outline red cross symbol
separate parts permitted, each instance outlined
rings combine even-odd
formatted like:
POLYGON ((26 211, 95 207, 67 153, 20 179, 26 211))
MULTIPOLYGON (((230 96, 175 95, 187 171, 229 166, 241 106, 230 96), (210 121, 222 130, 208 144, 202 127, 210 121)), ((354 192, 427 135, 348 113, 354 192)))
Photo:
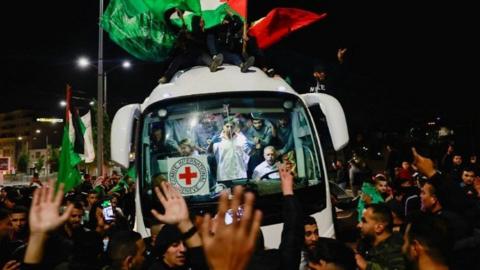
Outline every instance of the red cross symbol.
POLYGON ((190 167, 185 167, 185 173, 180 173, 179 176, 180 179, 185 179, 185 181, 186 185, 190 185, 192 180, 192 179, 197 177, 197 173, 196 172, 192 172, 190 171, 190 167))

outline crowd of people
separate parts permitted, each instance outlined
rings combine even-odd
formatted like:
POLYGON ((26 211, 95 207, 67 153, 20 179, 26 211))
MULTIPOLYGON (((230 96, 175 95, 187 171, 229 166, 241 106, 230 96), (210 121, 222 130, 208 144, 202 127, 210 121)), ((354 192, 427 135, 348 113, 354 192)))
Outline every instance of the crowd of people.
POLYGON ((358 223, 361 239, 357 247, 356 261, 359 269, 407 269, 409 265, 406 260, 420 256, 422 251, 429 256, 428 262, 422 269, 478 269, 479 261, 475 256, 480 250, 480 186, 479 167, 475 155, 471 155, 468 162, 463 162, 463 155, 450 144, 444 156, 428 158, 422 156, 413 149, 411 155, 402 155, 389 145, 387 147, 388 152, 385 169, 377 173, 373 173, 365 159, 355 153, 347 165, 339 159, 334 166, 337 171, 337 180, 344 186, 351 186, 352 192, 359 198, 357 207, 358 223))
MULTIPOLYGON (((461 182, 453 174, 454 163, 449 165, 447 157, 443 166, 452 170, 445 173, 437 170, 432 159, 420 155, 413 149, 414 162, 408 167, 399 168, 393 181, 400 181, 400 185, 392 189, 388 175, 376 174, 371 182, 364 185, 358 225, 360 239, 353 247, 334 239, 320 237, 317 222, 314 218, 304 214, 293 187, 295 176, 285 164, 280 165, 278 173, 281 179, 283 230, 279 249, 265 249, 260 228, 263 213, 255 209, 253 193, 244 193, 241 187, 236 187, 231 198, 225 192, 219 197, 218 212, 211 215, 191 217, 185 200, 178 190, 166 181, 155 188, 156 196, 163 207, 163 211, 151 210, 156 223, 151 225, 151 236, 144 239, 132 229, 131 216, 133 212, 128 205, 128 201, 134 201, 132 180, 114 174, 106 180, 89 178, 74 190, 64 194, 61 184, 57 189, 53 181, 23 189, 3 188, 1 195, 2 205, 0 211, 0 266, 4 269, 346 269, 478 269, 478 252, 480 247, 479 222, 479 205, 477 169, 466 166, 459 170, 461 182), (397 178, 411 176, 412 185, 402 185, 404 181, 397 178), (417 187, 416 193, 408 193, 401 187, 417 187), (110 207, 114 214, 110 220, 106 210, 110 207), (415 173, 423 177, 414 178, 415 173), (410 170, 407 175, 402 170, 410 170)), ((459 160, 452 151, 452 160, 459 160)))

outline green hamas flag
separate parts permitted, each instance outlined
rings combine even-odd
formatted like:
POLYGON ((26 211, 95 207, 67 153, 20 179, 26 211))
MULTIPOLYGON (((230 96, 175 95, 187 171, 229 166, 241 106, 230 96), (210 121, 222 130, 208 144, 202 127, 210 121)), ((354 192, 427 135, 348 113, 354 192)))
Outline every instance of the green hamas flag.
POLYGON ((139 59, 146 61, 162 62, 168 58, 174 46, 176 39, 176 34, 167 25, 166 19, 173 24, 181 27, 183 23, 172 9, 178 9, 184 11, 184 18, 187 29, 192 31, 191 21, 194 15, 202 16, 204 20, 206 29, 210 28, 222 23, 222 21, 228 13, 235 13, 226 2, 222 2, 219 0, 112 0, 109 4, 100 22, 103 29, 109 33, 111 39, 130 54, 139 59))
MULTIPOLYGON (((71 90, 70 86, 67 86, 67 95, 66 118, 62 142, 62 147, 60 157, 60 161, 57 185, 63 182, 65 193, 72 189, 80 183, 81 177, 79 172, 77 166, 82 160, 79 154, 75 151, 74 147, 83 147, 81 146, 75 146, 75 136, 73 139, 71 136, 72 132, 75 133, 75 130, 81 129, 81 125, 79 128, 75 128, 73 122, 79 120, 74 118, 71 112, 70 100, 71 98, 71 90)), ((78 134, 77 138, 78 137, 83 138, 82 134, 78 134)))
MULTIPOLYGON (((189 12, 185 12, 183 16, 186 26, 189 31, 192 31, 192 16, 201 16, 204 22, 204 28, 207 29, 214 27, 222 23, 225 17, 230 13, 235 14, 235 12, 225 3, 215 1, 215 3, 209 3, 209 5, 203 5, 204 3, 202 0, 202 8, 199 13, 189 12)), ((171 22, 178 27, 182 27, 182 20, 174 14, 171 18, 171 22)))
POLYGON ((101 25, 105 31, 109 33, 111 39, 130 54, 141 60, 159 62, 164 61, 169 55, 173 47, 176 38, 175 34, 170 31, 165 24, 160 21, 155 17, 150 9, 146 9, 144 5, 136 10, 131 2, 129 7, 124 6, 124 2, 129 0, 112 0, 106 10, 101 20, 101 25))
POLYGON ((201 12, 200 1, 198 0, 144 0, 145 4, 149 9, 156 17, 159 21, 164 23, 169 18, 165 18, 165 14, 170 10, 174 9, 178 9, 184 11, 190 11, 197 14, 201 12))
POLYGON ((136 170, 134 165, 133 165, 123 172, 123 176, 118 182, 110 191, 112 192, 116 192, 127 191, 129 188, 130 183, 134 183, 135 182, 137 177, 136 170))

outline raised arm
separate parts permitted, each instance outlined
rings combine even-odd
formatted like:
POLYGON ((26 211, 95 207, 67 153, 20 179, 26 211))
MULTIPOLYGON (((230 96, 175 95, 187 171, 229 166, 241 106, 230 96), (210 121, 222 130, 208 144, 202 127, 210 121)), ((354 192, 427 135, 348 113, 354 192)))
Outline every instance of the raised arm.
MULTIPOLYGON (((209 229, 212 225, 212 218, 207 214, 203 221, 201 232, 204 250, 211 270, 240 270, 245 269, 253 253, 261 222, 261 213, 259 210, 253 211, 254 196, 250 193, 244 194, 242 188, 237 186, 234 191, 233 200, 229 201, 225 192, 221 194, 218 210, 218 220, 216 232, 212 235, 209 229), (237 209, 243 196, 245 204, 243 217, 239 221, 234 217, 232 224, 226 225, 224 221, 227 209, 237 209)), ((237 216, 235 211, 232 216, 237 216)))
POLYGON ((56 229, 66 222, 71 213, 73 208, 73 204, 70 204, 62 215, 59 214, 59 209, 64 195, 63 188, 63 184, 60 185, 56 195, 54 192, 54 182, 50 180, 48 187, 43 187, 35 190, 33 196, 29 217, 29 224, 30 232, 28 244, 24 259, 25 264, 37 264, 41 263, 43 256, 45 241, 47 240, 48 234, 56 229))
POLYGON ((301 251, 303 243, 303 236, 304 230, 302 220, 303 211, 297 199, 295 198, 293 190, 294 182, 294 175, 287 169, 285 164, 278 165, 281 179, 281 185, 283 196, 283 204, 282 215, 284 223, 279 250, 281 255, 281 269, 298 269, 301 258, 301 251))
POLYGON ((165 209, 165 214, 160 214, 157 210, 152 210, 153 216, 162 223, 173 225, 177 227, 181 233, 185 235, 185 243, 189 248, 200 247, 202 244, 200 237, 194 226, 193 222, 190 220, 188 208, 184 199, 180 192, 169 183, 165 182, 161 182, 161 190, 157 186, 155 189, 156 194, 165 209))

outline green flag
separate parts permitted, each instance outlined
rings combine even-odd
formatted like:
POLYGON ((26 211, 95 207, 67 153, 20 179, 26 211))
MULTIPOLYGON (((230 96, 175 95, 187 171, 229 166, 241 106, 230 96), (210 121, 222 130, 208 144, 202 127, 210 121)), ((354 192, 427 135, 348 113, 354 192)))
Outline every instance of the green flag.
POLYGON ((175 12, 171 12, 174 8, 184 11, 184 18, 187 29, 192 32, 191 19, 194 15, 201 16, 204 20, 206 29, 210 28, 222 23, 222 22, 227 13, 236 13, 227 3, 219 0, 111 0, 100 22, 103 29, 109 33, 111 39, 130 54, 139 59, 146 61, 162 62, 168 58, 173 49, 176 38, 176 34, 167 25, 167 19, 175 25, 182 27, 183 23, 175 12), (169 18, 165 18, 166 14, 172 14, 169 18))
POLYGON ((132 165, 132 166, 127 169, 129 170, 124 170, 123 173, 124 175, 119 181, 110 191, 111 192, 119 192, 128 190, 129 186, 130 183, 134 183, 136 180, 136 170, 134 165, 132 165))
POLYGON ((66 118, 62 142, 62 146, 61 151, 58 177, 57 184, 63 183, 65 192, 67 192, 75 187, 80 183, 81 177, 79 172, 76 166, 81 162, 81 158, 79 154, 75 152, 74 147, 75 142, 70 138, 71 130, 75 130, 73 127, 73 121, 71 111, 70 101, 71 97, 71 90, 70 86, 67 86, 67 95, 66 118))
POLYGON ((172 9, 178 9, 184 11, 190 11, 198 14, 201 12, 200 1, 198 0, 144 0, 144 3, 155 16, 159 21, 164 22, 169 18, 165 18, 165 13, 172 9))
MULTIPOLYGON (((239 16, 242 20, 246 19, 236 11, 229 5, 225 1, 215 0, 200 0, 200 5, 201 9, 197 12, 192 12, 186 11, 183 16, 186 25, 189 31, 192 31, 191 23, 192 17, 196 15, 202 17, 204 22, 204 28, 207 29, 214 27, 222 23, 225 17, 229 14, 235 14, 239 16)), ((171 18, 172 23, 180 27, 182 26, 182 22, 180 18, 175 17, 175 13, 171 18)))
POLYGON ((108 6, 100 22, 103 29, 108 32, 111 39, 130 54, 141 60, 159 62, 164 61, 169 55, 173 48, 176 36, 163 22, 159 21, 149 9, 145 10, 143 6, 137 9, 130 7, 126 7, 123 0, 112 0, 108 6))

